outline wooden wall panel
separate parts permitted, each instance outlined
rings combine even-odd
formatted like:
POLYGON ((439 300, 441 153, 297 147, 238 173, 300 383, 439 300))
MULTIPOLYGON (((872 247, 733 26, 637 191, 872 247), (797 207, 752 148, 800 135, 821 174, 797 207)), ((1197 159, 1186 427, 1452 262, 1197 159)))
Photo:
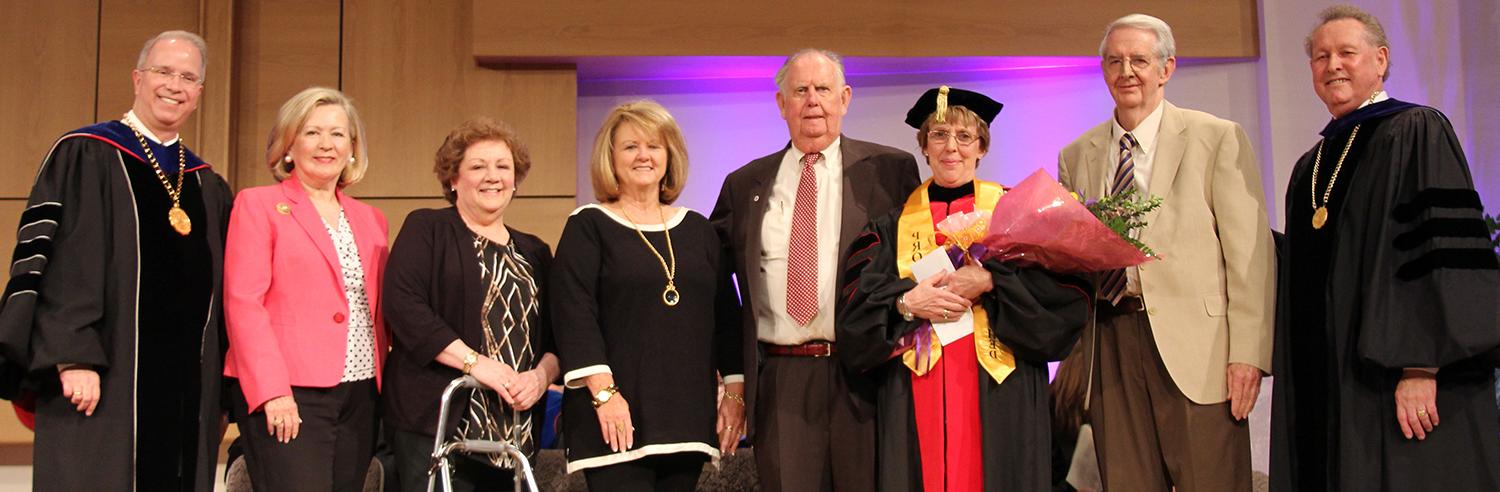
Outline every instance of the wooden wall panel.
MULTIPOLYGON (((10 68, 0 71, 0 116, 0 148, 7 149, 8 157, 0 162, 0 197, 21 198, 28 196, 36 169, 56 138, 64 132, 92 123, 94 115, 97 31, 98 27, 97 0, 64 0, 37 2, 22 0, 2 0, 0 4, 0 46, 5 47, 10 68)), ((0 230, 14 227, 16 216, 0 214, 0 230)))
POLYGON ((345 3, 343 81, 346 92, 356 99, 368 128, 372 166, 364 182, 352 191, 358 195, 388 197, 439 196, 431 171, 434 152, 451 129, 472 116, 486 115, 504 120, 515 126, 530 148, 535 164, 530 178, 522 189, 523 196, 573 196, 575 187, 576 73, 572 68, 500 70, 481 69, 473 62, 469 2, 400 2, 388 1, 352 1, 345 3))
POLYGON ((262 0, 237 3, 234 14, 234 29, 237 37, 234 56, 233 129, 232 157, 234 164, 232 183, 236 189, 275 183, 263 163, 266 141, 280 107, 286 100, 307 87, 316 86, 337 87, 339 82, 340 4, 338 0, 262 0))
POLYGON ((195 117, 196 137, 190 144, 190 148, 228 180, 234 175, 232 156, 234 102, 233 95, 234 88, 235 62, 234 0, 200 0, 199 25, 197 33, 205 38, 212 63, 208 67, 205 90, 201 97, 195 117))
POLYGON ((1102 28, 1114 18, 1137 11, 1159 16, 1172 25, 1184 57, 1252 58, 1259 54, 1255 0, 1202 1, 1194 0, 1063 0, 1048 2, 1003 2, 976 0, 937 3, 884 0, 859 1, 856 9, 786 0, 746 2, 682 2, 674 0, 643 0, 631 2, 474 2, 473 24, 497 27, 476 31, 473 53, 481 57, 507 60, 615 56, 784 55, 808 46, 829 48, 848 56, 894 57, 957 56, 1095 56, 1102 28))

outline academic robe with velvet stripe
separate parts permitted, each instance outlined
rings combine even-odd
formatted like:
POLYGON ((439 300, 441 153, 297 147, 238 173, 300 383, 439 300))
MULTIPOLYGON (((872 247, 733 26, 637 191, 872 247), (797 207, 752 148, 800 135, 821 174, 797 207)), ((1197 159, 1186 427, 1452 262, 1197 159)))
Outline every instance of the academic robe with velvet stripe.
MULTIPOLYGON (((1089 289, 1079 279, 988 260, 983 265, 992 275, 995 289, 981 297, 995 337, 1014 352, 1017 368, 999 385, 984 370, 979 373, 979 403, 982 440, 983 481, 985 491, 1046 491, 1051 489, 1050 423, 1047 362, 1063 359, 1074 344, 1089 315, 1089 289)), ((877 440, 878 482, 880 491, 912 491, 923 490, 910 369, 891 356, 900 338, 918 327, 921 320, 906 322, 895 309, 896 298, 915 286, 913 280, 898 277, 895 257, 899 211, 873 220, 850 246, 847 275, 838 295, 847 300, 839 314, 837 358, 850 370, 868 375, 877 382, 877 440)))
POLYGON ((1480 216, 1481 208, 1462 150, 1446 118, 1435 109, 1388 99, 1353 112, 1327 125, 1315 191, 1311 183, 1317 145, 1297 162, 1287 193, 1286 259, 1282 264, 1282 319, 1278 321, 1272 430, 1272 491, 1500 490, 1500 420, 1494 400, 1493 352, 1500 343, 1500 270, 1480 216), (1394 390, 1405 367, 1438 367, 1436 404, 1440 423, 1423 441, 1404 439, 1395 415, 1394 390), (1312 227, 1313 193, 1320 204, 1330 181, 1329 219, 1321 229, 1312 227), (1360 127, 1336 180, 1331 176, 1357 123, 1360 127))
MULTIPOLYGON (((0 358, 13 378, 7 392, 18 390, 35 395, 36 415, 33 486, 38 491, 212 490, 219 439, 223 341, 219 292, 224 238, 232 195, 225 181, 189 152, 180 204, 192 221, 192 233, 181 237, 166 220, 171 201, 130 129, 117 120, 81 129, 61 137, 42 164, 21 220, 10 278, 0 310, 0 358), (56 364, 84 363, 99 371, 102 397, 92 417, 78 412, 61 391, 56 364)), ((170 147, 152 143, 152 151, 175 184, 180 142, 170 147)))

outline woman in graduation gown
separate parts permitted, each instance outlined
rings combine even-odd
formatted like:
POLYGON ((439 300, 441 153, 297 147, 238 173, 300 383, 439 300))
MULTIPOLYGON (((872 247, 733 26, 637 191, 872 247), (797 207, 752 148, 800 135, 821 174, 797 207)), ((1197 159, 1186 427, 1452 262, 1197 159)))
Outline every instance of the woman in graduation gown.
POLYGON ((990 144, 988 125, 1003 106, 982 94, 944 86, 925 93, 908 113, 906 123, 919 129, 917 137, 933 176, 912 193, 899 213, 874 219, 850 247, 849 272, 840 292, 851 299, 839 314, 840 361, 850 368, 872 375, 879 383, 879 480, 881 491, 938 490, 1042 491, 1050 488, 1050 436, 1046 362, 1064 358, 1087 320, 1089 298, 1081 281, 1023 265, 988 260, 978 264, 961 264, 952 272, 914 281, 911 266, 929 254, 946 254, 939 249, 947 240, 933 225, 954 213, 992 209, 1004 191, 1000 185, 975 179, 975 170, 990 144), (943 344, 928 324, 959 320, 967 312, 972 314, 974 331, 943 344))

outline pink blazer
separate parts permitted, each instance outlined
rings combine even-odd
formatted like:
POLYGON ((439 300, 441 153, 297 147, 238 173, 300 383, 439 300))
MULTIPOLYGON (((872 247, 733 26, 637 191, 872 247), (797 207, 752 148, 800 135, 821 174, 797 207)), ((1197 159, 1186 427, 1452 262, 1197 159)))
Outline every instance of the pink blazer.
MULTIPOLYGON (((231 215, 224 262, 224 300, 229 346, 225 361, 225 376, 238 378, 251 412, 270 399, 291 393, 291 386, 332 387, 339 383, 344 370, 350 309, 343 286, 342 272, 335 247, 315 208, 296 178, 288 178, 279 184, 247 189, 238 193, 231 215)), ((374 323, 377 388, 390 342, 379 309, 382 277, 388 254, 388 224, 381 211, 337 191, 338 198, 353 233, 364 272, 365 291, 374 323)))

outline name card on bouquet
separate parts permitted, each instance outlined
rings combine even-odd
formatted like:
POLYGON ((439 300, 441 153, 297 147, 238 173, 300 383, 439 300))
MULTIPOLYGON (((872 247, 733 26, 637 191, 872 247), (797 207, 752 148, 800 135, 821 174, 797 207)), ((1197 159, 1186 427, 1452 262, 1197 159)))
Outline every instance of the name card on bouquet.
MULTIPOLYGON (((971 310, 964 310, 959 318, 951 321, 932 320, 933 333, 944 347, 974 332, 974 322, 971 310)), ((916 280, 920 282, 935 275, 946 273, 951 273, 956 271, 945 251, 939 247, 911 265, 910 269, 916 280)))

